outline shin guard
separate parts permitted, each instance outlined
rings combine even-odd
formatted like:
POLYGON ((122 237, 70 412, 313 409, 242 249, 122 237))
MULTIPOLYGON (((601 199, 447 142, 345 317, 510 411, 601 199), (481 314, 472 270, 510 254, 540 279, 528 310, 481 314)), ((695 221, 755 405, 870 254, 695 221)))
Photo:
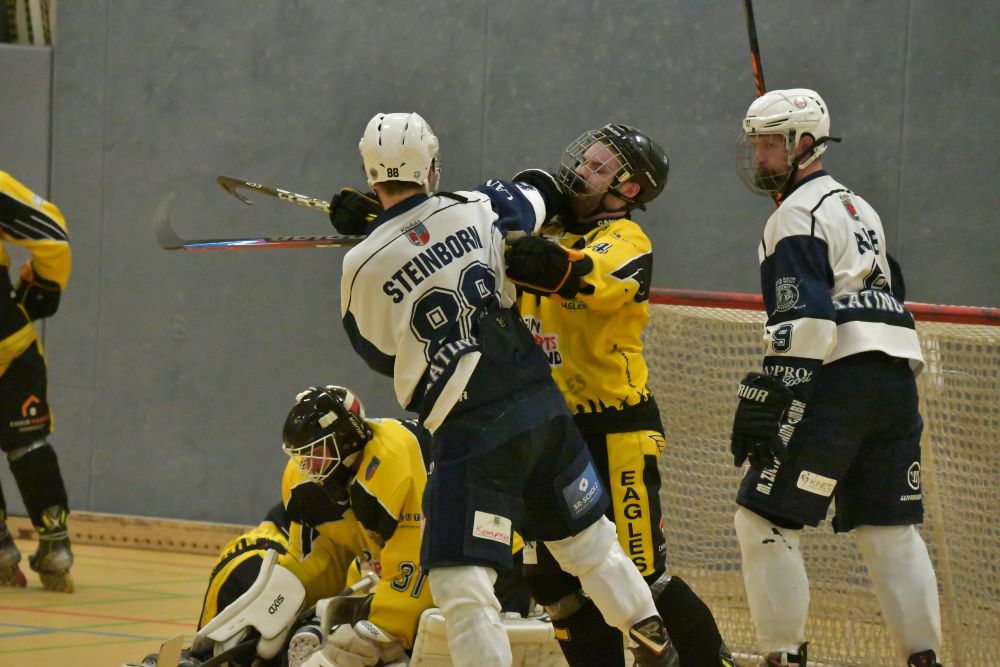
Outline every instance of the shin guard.
POLYGON ((44 526, 43 511, 47 508, 55 506, 68 508, 67 494, 54 449, 47 441, 41 440, 26 447, 8 452, 8 460, 32 524, 37 527, 44 526))
POLYGON ((551 619, 555 634, 567 663, 572 667, 624 667, 624 646, 621 632, 607 624, 594 603, 590 599, 583 598, 582 606, 570 615, 563 618, 557 618, 553 614, 551 619))
POLYGON ((680 667, 729 667, 733 665, 732 656, 724 642, 711 610, 697 594, 679 577, 663 577, 651 586, 656 607, 680 657, 680 667), (661 585, 663 578, 667 580, 665 585, 661 585))

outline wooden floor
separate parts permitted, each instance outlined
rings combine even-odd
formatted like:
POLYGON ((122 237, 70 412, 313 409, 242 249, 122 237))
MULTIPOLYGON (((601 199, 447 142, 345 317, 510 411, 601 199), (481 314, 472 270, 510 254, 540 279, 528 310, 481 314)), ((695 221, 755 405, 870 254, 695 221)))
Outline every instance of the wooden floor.
POLYGON ((27 540, 16 540, 23 556, 22 568, 28 579, 28 588, 0 588, 0 667, 118 667, 125 662, 138 662, 149 653, 158 651, 161 642, 175 635, 185 634, 185 645, 189 645, 194 633, 208 576, 216 556, 166 552, 87 544, 73 544, 75 563, 72 572, 76 590, 73 594, 57 593, 43 590, 36 574, 27 569, 27 555, 34 552, 37 543, 27 540))

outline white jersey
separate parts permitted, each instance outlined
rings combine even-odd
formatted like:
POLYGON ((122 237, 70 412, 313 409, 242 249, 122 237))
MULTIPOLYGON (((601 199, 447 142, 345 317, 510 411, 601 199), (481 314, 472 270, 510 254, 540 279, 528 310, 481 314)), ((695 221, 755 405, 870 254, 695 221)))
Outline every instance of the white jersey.
POLYGON ((494 180, 473 191, 410 196, 375 219, 365 240, 350 250, 344 258, 341 297, 343 323, 353 346, 372 369, 393 378, 396 396, 401 407, 421 413, 426 427, 433 431, 460 399, 478 361, 477 319, 482 310, 490 305, 512 306, 517 291, 505 274, 504 235, 512 230, 534 232, 546 218, 545 205, 540 193, 531 186, 494 180))
POLYGON ((768 317, 765 333, 765 372, 782 377, 790 387, 810 382, 813 371, 821 365, 865 351, 880 351, 894 357, 908 359, 916 373, 924 366, 912 316, 892 293, 891 275, 884 233, 878 214, 868 203, 822 171, 804 178, 768 219, 759 249, 762 290, 768 317))

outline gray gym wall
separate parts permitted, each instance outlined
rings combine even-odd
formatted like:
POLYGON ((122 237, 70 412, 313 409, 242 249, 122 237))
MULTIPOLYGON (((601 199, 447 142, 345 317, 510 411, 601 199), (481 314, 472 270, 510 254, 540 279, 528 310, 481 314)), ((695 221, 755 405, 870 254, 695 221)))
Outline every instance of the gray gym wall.
MULTIPOLYGON (((180 235, 191 237, 332 233, 323 215, 261 196, 248 208, 214 185, 216 174, 235 175, 326 199, 341 185, 364 185, 356 144, 367 120, 377 111, 417 110, 431 122, 443 144, 444 189, 460 189, 526 167, 554 168, 562 148, 580 132, 613 120, 641 127, 668 148, 673 166, 666 193, 640 217, 655 244, 657 286, 751 292, 758 289, 756 243, 772 204, 747 192, 734 172, 734 144, 742 115, 754 97, 742 4, 736 0, 615 2, 486 0, 344 1, 161 0, 157 2, 78 0, 60 3, 49 126, 49 50, 0 47, 0 166, 55 201, 67 216, 73 242, 74 272, 60 310, 44 331, 58 431, 53 435, 74 509, 237 522, 255 522, 279 495, 280 426, 297 390, 317 382, 349 384, 362 396, 371 415, 400 416, 388 380, 372 375, 352 352, 339 322, 340 249, 167 253, 156 246, 151 227, 154 208, 172 194, 171 216, 180 235)), ((976 305, 1000 305, 998 246, 993 228, 998 202, 998 5, 984 2, 759 0, 755 8, 768 88, 806 86, 820 90, 831 110, 833 134, 845 138, 824 156, 827 168, 881 211, 891 250, 905 267, 911 301, 976 305)), ((1 478, 12 512, 24 511, 8 473, 1 478)))

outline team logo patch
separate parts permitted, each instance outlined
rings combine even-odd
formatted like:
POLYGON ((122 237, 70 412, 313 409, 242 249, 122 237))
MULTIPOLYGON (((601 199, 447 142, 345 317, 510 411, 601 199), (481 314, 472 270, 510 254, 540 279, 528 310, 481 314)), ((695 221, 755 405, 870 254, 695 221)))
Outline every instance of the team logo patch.
POLYGON ((572 482, 563 488, 562 493, 572 518, 576 519, 583 515, 595 503, 603 496, 603 490, 597 476, 592 463, 588 463, 584 471, 572 482))
POLYGON ((919 491, 921 487, 921 476, 920 463, 916 461, 909 466, 907 473, 907 482, 912 490, 919 491))
POLYGON ((847 193, 841 193, 839 197, 845 209, 852 219, 856 221, 860 221, 860 218, 856 209, 850 197, 847 193))
POLYGON ((416 246, 424 246, 429 242, 430 238, 429 232, 422 221, 418 220, 401 229, 411 243, 416 246))
POLYGON ((472 536, 501 543, 509 546, 511 543, 512 523, 510 519, 499 515, 483 512, 476 510, 474 516, 472 536))
POLYGON ((790 310, 798 303, 799 297, 799 293, 796 285, 797 279, 793 277, 787 277, 778 279, 775 286, 776 300, 776 304, 775 308, 777 312, 784 312, 790 310))
POLYGON ((365 473, 365 480, 367 481, 371 480, 380 464, 380 459, 377 457, 373 457, 366 468, 365 473))
POLYGON ((30 418, 37 416, 38 410, 37 406, 41 403, 40 399, 35 395, 31 395, 23 402, 21 409, 21 416, 30 418))
POLYGON ((800 473, 797 483, 797 487, 807 492, 826 497, 831 496, 836 486, 836 480, 805 470, 800 473))

